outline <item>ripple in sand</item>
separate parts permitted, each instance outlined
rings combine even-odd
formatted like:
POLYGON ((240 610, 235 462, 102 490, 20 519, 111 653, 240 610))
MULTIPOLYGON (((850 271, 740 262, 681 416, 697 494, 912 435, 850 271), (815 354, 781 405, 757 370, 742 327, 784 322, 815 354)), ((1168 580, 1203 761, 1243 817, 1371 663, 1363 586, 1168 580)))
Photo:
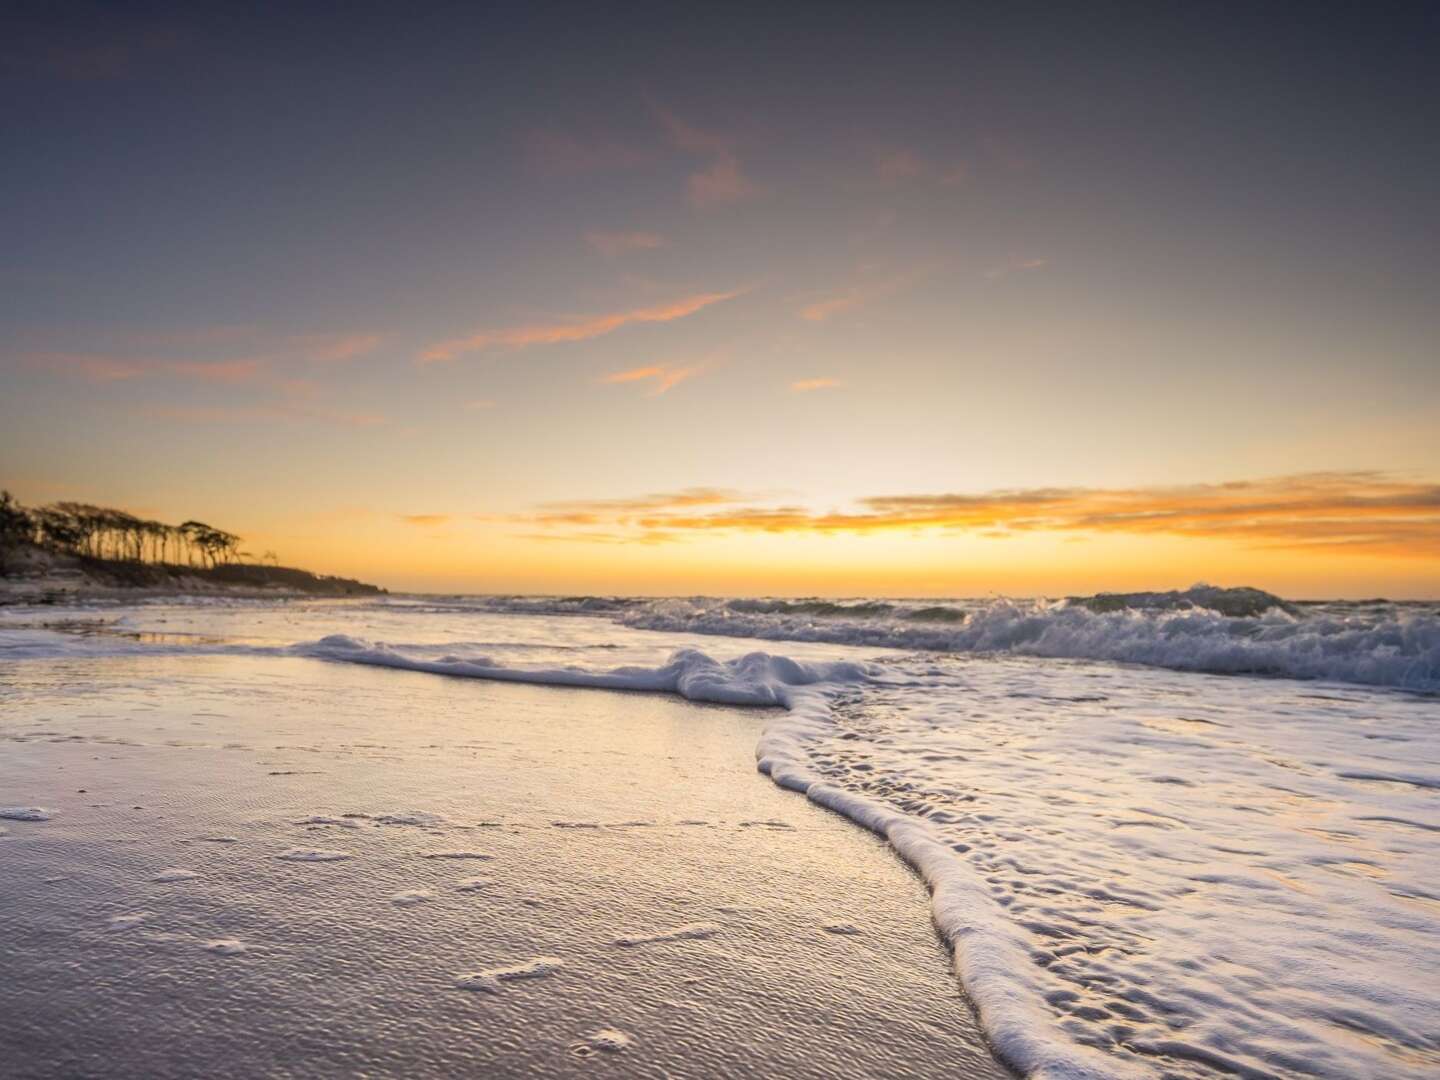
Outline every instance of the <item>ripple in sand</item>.
POLYGON ((326 826, 350 829, 357 829, 361 826, 354 820, 321 815, 313 815, 308 817, 294 820, 292 824, 302 826, 326 826))
POLYGON ((426 889, 412 889, 399 892, 390 897, 392 904, 399 906, 412 906, 428 902, 434 898, 434 893, 426 889))
POLYGON ((422 857, 428 859, 484 860, 492 860, 494 856, 488 853, 470 850, 449 850, 423 853, 422 857))
POLYGON ((41 807, 0 807, 0 819, 37 822, 50 820, 54 812, 41 807))
POLYGON ((714 923, 701 922, 681 926, 646 935, 630 935, 615 939, 613 943, 618 946, 627 947, 683 940, 707 939, 721 932, 722 927, 714 923))
POLYGON ((286 850, 274 857, 280 860, 302 862, 323 862, 338 861, 351 858, 352 854, 342 850, 294 847, 286 850))
POLYGON ((233 956, 242 954, 248 951, 248 947, 240 940, 231 938, 209 940, 203 943, 204 950, 213 954, 224 956, 233 956))
POLYGON ((200 873, 192 870, 171 868, 164 870, 152 877, 150 881, 158 883, 170 883, 191 880, 201 877, 200 873))
POLYGON ((583 1058, 592 1056, 597 1053, 619 1053, 627 1049, 634 1042, 634 1037, 628 1033, 618 1029, 608 1028, 594 1032, 571 1044, 570 1051, 573 1055, 583 1058))
POLYGON ((385 825, 405 826, 438 827, 447 823, 447 819, 439 815, 423 812, 407 812, 403 813, 374 815, 371 819, 378 824, 385 825))
POLYGON ((563 967, 563 960, 556 957, 540 957, 520 964, 504 967, 491 968, 456 978, 454 984, 459 989, 492 993, 501 992, 503 982, 525 979, 548 977, 563 967))

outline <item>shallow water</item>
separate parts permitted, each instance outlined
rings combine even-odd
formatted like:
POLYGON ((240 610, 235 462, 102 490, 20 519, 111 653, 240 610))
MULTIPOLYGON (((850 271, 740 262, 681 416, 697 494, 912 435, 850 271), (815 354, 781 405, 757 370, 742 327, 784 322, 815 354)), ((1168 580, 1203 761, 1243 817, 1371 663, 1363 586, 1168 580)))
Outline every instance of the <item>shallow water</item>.
MULTIPOLYGON (((114 656, 173 657, 175 663, 243 657, 259 665, 242 695, 267 700, 265 672, 298 656, 389 670, 372 677, 467 685, 435 675, 666 691, 696 700, 783 706, 765 714, 759 764, 776 781, 883 834, 933 887, 933 913, 988 1034, 1006 1061, 1032 1076, 1432 1076, 1440 1069, 1440 736, 1436 696, 1336 681, 1207 674, 1113 662, 1018 656, 1040 645, 1087 643, 1104 657, 1140 642, 1162 664, 1191 644, 1225 671, 1274 663, 1408 685, 1432 680, 1433 612, 1401 606, 1338 605, 1233 618, 1212 612, 985 609, 953 620, 926 618, 962 631, 1033 625, 1019 648, 983 656, 873 646, 870 639, 903 645, 890 624, 908 618, 903 602, 860 614, 738 602, 500 601, 151 605, 70 613, 84 624, 46 631, 13 612, 0 621, 0 641, 19 673, 114 656), (781 658, 755 652, 775 645, 714 632, 742 625, 763 636, 794 633, 781 658)), ((671 927, 634 929, 635 937, 710 921, 678 918, 671 927)))
POLYGON ((164 656, 28 662, 0 672, 0 801, 46 807, 48 821, 9 821, 0 845, 0 967, 5 973, 0 1072, 7 1077, 592 1075, 999 1076, 926 918, 925 891, 882 843, 756 776, 750 755, 764 716, 661 696, 552 690, 272 657, 164 656), (848 919, 860 933, 838 936, 829 928, 848 919))

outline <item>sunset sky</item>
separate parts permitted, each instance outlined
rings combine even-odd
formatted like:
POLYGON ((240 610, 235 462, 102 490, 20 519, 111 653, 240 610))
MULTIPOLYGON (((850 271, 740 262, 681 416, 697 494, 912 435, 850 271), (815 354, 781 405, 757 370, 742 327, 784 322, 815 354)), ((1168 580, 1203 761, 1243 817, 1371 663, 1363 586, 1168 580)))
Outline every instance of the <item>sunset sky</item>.
POLYGON ((287 563, 407 590, 542 592, 990 595, 1247 583, 1294 596, 1440 595, 1440 16, 1427 5, 952 5, 421 5, 312 4, 275 9, 10 4, 0 22, 0 483, 28 504, 71 498, 228 528, 287 563))

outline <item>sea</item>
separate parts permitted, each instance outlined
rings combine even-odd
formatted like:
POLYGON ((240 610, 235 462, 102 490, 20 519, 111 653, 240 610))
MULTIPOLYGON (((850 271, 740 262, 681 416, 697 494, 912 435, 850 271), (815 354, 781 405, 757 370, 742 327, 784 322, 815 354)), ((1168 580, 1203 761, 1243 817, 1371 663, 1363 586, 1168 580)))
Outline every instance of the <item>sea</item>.
MULTIPOLYGON (((1415 1078, 1440 1076, 1440 603, 1386 601, 1291 602, 1257 590, 1199 586, 1185 591, 1052 599, 780 599, 393 595, 352 599, 163 598, 0 608, 0 689, 28 664, 72 660, 234 655, 402 670, 447 679, 482 679, 679 695, 694 701, 769 710, 755 756, 758 773, 886 839, 929 885, 932 918, 996 1056, 1022 1075, 1042 1077, 1244 1077, 1415 1078)), ((0 805, 0 819, 33 820, 44 808, 0 805)))

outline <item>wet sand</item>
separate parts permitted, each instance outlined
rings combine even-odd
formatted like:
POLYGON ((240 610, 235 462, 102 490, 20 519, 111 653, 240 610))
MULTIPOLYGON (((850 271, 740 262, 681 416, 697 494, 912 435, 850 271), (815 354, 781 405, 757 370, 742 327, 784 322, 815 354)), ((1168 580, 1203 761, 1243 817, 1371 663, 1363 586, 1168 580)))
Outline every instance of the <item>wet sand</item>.
POLYGON ((930 922, 924 887, 881 841, 756 774, 752 756, 764 715, 657 696, 507 685, 297 660, 190 657, 22 663, 0 672, 0 807, 43 807, 50 819, 0 821, 0 970, 6 973, 0 1052, 7 1076, 510 1076, 514 1075, 1006 1077, 985 1048, 930 922))

